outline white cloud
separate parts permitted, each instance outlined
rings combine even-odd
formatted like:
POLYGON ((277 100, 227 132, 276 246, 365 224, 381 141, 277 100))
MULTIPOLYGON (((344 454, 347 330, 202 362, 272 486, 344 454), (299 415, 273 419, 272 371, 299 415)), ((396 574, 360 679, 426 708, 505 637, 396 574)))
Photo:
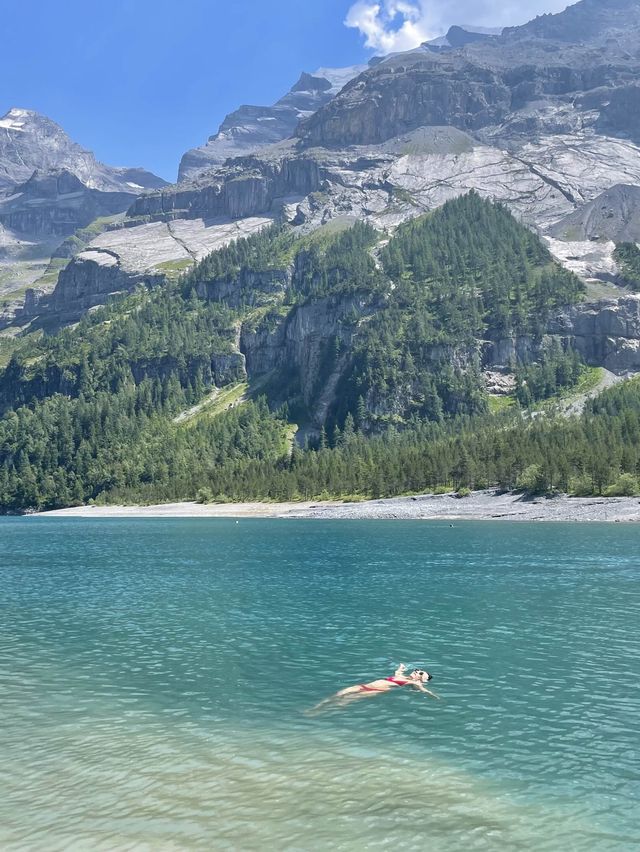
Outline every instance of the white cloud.
POLYGON ((539 14, 562 11, 572 0, 458 0, 454 4, 447 0, 364 0, 358 0, 350 8, 344 22, 347 27, 358 29, 365 38, 365 46, 385 54, 414 48, 425 41, 445 33, 450 25, 457 24, 496 27, 522 24, 539 14))
POLYGON ((365 37, 366 46, 386 54, 393 52, 412 49, 432 36, 428 27, 424 8, 419 4, 402 0, 382 0, 378 3, 372 3, 365 0, 359 0, 349 9, 345 22, 345 26, 358 29, 365 37))

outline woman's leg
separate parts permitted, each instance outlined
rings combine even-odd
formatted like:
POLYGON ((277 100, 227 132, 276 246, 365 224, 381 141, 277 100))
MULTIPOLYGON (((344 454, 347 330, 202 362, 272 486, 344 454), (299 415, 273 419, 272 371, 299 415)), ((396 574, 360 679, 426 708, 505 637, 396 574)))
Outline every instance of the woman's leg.
POLYGON ((363 687, 363 685, 356 685, 341 690, 336 693, 332 698, 338 698, 350 695, 367 692, 368 690, 363 687))
POLYGON ((306 715, 314 715, 324 709, 328 709, 332 706, 342 706, 357 697, 362 697, 372 693, 363 689, 361 685, 358 685, 346 688, 339 691, 333 695, 323 700, 306 712, 306 715))

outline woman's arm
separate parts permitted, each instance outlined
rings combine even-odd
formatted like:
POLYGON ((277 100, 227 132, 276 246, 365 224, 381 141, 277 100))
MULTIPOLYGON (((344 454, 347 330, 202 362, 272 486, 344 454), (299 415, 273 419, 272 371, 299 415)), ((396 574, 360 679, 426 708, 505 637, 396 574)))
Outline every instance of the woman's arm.
POLYGON ((401 663, 395 671, 394 673, 394 677, 402 677, 406 671, 406 667, 405 665, 401 663))
POLYGON ((412 684, 416 688, 422 692, 425 693, 438 700, 441 698, 436 694, 423 686, 423 684, 417 682, 412 684))

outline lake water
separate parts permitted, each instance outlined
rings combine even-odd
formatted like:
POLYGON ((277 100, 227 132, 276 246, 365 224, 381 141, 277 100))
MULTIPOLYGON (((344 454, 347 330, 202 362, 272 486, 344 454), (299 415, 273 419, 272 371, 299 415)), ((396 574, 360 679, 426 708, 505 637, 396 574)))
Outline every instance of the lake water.
POLYGON ((640 526, 613 525, 385 522, 178 520, 99 520, 26 518, 0 520, 0 848, 38 850, 324 849, 491 850, 630 850, 640 842, 640 526), (315 716, 304 715, 309 707, 341 687, 390 674, 398 661, 428 667, 441 702, 405 688, 315 716))

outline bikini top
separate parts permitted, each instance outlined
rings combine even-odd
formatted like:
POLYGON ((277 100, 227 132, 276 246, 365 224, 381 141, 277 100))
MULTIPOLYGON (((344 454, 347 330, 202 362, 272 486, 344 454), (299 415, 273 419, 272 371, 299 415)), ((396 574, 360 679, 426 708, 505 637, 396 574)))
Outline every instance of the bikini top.
POLYGON ((397 686, 403 686, 409 683, 411 681, 407 680, 401 680, 397 679, 394 677, 389 677, 385 678, 387 681, 392 683, 397 686))

